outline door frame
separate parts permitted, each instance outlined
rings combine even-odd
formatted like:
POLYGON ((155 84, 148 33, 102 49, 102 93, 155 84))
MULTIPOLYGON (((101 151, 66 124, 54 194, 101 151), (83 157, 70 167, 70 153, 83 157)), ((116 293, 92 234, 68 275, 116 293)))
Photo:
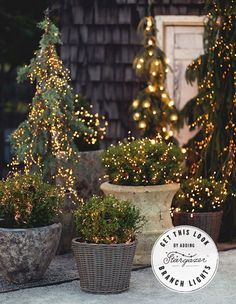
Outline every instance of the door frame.
POLYGON ((157 16, 155 17, 157 29, 157 40, 160 47, 165 53, 166 49, 166 39, 164 34, 166 26, 202 26, 206 17, 207 16, 183 15, 176 16, 170 15, 160 15, 162 16, 157 16))

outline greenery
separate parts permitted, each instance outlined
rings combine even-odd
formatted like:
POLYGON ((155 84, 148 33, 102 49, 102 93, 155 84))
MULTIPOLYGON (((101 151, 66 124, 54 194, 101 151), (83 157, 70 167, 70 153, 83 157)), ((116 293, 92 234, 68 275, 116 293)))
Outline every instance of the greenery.
POLYGON ((133 67, 137 76, 142 80, 141 87, 142 87, 135 98, 132 104, 131 109, 134 119, 143 136, 154 137, 159 133, 167 140, 173 140, 173 130, 175 129, 177 120, 178 120, 177 111, 174 105, 174 101, 170 97, 167 91, 165 83, 167 73, 169 68, 168 61, 164 52, 158 47, 156 23, 150 12, 150 15, 142 19, 138 27, 138 31, 143 39, 143 46, 135 58, 133 63, 133 67))
POLYGON ((1 220, 0 223, 1 227, 14 228, 32 228, 46 226, 52 224, 60 208, 61 200, 58 189, 54 186, 48 184, 43 181, 41 176, 35 174, 33 175, 20 175, 12 177, 9 177, 5 180, 0 181, 0 216, 1 220))
POLYGON ((226 185, 223 181, 217 181, 212 177, 209 179, 205 179, 201 177, 199 178, 192 178, 183 182, 180 189, 177 193, 174 199, 173 209, 178 212, 178 211, 194 213, 192 212, 211 212, 218 211, 223 209, 223 204, 227 196, 227 192, 226 185))
POLYGON ((75 95, 70 83, 71 80, 69 70, 63 66, 63 63, 57 54, 56 46, 61 43, 60 34, 58 29, 54 23, 50 20, 46 13, 45 19, 39 23, 39 28, 44 32, 39 44, 39 48, 35 53, 35 57, 31 60, 30 64, 19 69, 18 76, 18 82, 28 80, 37 87, 27 119, 22 123, 12 135, 10 139, 14 157, 12 163, 13 171, 18 172, 20 165, 24 164, 24 173, 35 172, 43 175, 44 180, 54 184, 61 184, 61 192, 68 192, 73 193, 73 197, 77 198, 77 194, 74 189, 75 177, 75 172, 79 159, 79 149, 78 145, 83 142, 87 145, 95 145, 98 140, 103 138, 106 128, 106 123, 104 120, 104 127, 100 127, 100 120, 97 114, 94 115, 89 112, 88 107, 79 95, 75 95))
POLYGON ((198 84, 198 94, 191 100, 186 105, 181 112, 182 122, 187 121, 191 128, 199 131, 196 135, 190 142, 188 146, 191 152, 195 154, 195 160, 190 171, 198 176, 202 176, 207 178, 217 172, 217 179, 227 179, 232 190, 236 188, 236 130, 235 126, 236 122, 236 106, 235 77, 236 59, 235 55, 236 43, 236 8, 232 0, 222 1, 214 1, 206 0, 206 11, 208 12, 205 24, 204 37, 204 54, 192 62, 187 69, 186 74, 187 81, 192 85, 196 80, 198 84))
POLYGON ((103 197, 94 196, 84 203, 79 206, 75 213, 75 218, 77 230, 77 234, 80 236, 81 240, 90 243, 114 244, 130 242, 135 240, 135 236, 143 226, 145 222, 145 218, 140 215, 140 211, 128 201, 119 200, 110 195, 103 198, 103 197))
POLYGON ((221 240, 227 241, 235 238, 236 234, 236 206, 235 202, 236 194, 236 115, 236 102, 235 81, 236 59, 235 53, 236 45, 236 10, 235 1, 231 0, 219 1, 205 0, 205 6, 207 15, 204 32, 204 54, 194 60, 189 66, 186 72, 186 78, 189 83, 197 82, 198 86, 198 94, 186 104, 181 113, 182 123, 187 122, 191 129, 195 129, 197 133, 195 137, 189 141, 188 145, 190 169, 190 174, 197 176, 202 176, 208 178, 216 173, 217 180, 227 180, 228 184, 229 194, 225 203, 224 210, 223 224, 221 231, 221 240))
POLYGON ((152 139, 144 138, 146 139, 139 139, 129 142, 119 143, 118 145, 109 147, 102 155, 102 161, 109 179, 112 184, 125 185, 132 185, 136 186, 145 185, 159 185, 178 182, 181 175, 181 164, 183 160, 183 156, 180 148, 172 143, 167 143, 158 138, 152 139))

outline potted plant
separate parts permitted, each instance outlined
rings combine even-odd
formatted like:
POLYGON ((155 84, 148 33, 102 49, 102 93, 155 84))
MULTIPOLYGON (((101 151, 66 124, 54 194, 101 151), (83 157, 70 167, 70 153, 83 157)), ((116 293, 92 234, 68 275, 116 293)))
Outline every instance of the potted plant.
POLYGON ((173 222, 174 226, 183 225, 190 225, 195 226, 207 232, 212 238, 216 242, 218 241, 221 224, 222 220, 223 210, 223 204, 227 196, 227 191, 226 184, 222 181, 216 181, 214 177, 209 178, 211 179, 205 179, 200 177, 198 178, 192 178, 182 183, 180 189, 176 195, 173 206, 172 210, 173 222))
POLYGON ((172 227, 172 223, 169 210, 170 211, 172 199, 179 188, 179 180, 181 173, 182 154, 181 149, 172 143, 167 143, 158 138, 156 139, 139 139, 113 146, 102 153, 102 160, 110 182, 102 183, 101 188, 105 194, 112 194, 119 199, 126 199, 131 201, 141 210, 141 214, 146 217, 147 223, 138 238, 138 244, 135 259, 135 263, 140 264, 150 264, 151 258, 151 250, 157 238, 166 230, 172 227))
POLYGON ((139 210, 128 201, 117 200, 114 196, 100 197, 94 196, 86 202, 80 205, 75 213, 77 232, 80 237, 72 240, 72 245, 79 273, 81 289, 88 292, 99 293, 115 293, 124 291, 129 288, 130 278, 133 259, 137 243, 136 235, 143 226, 145 219, 140 214, 139 210))
POLYGON ((0 181, 0 219, 1 217, 0 226, 0 269, 5 278, 14 283, 24 283, 41 279, 55 254, 60 239, 61 231, 61 223, 53 223, 55 217, 59 209, 59 205, 61 200, 58 189, 44 182, 40 175, 28 175, 20 175, 9 177, 5 180, 0 181))

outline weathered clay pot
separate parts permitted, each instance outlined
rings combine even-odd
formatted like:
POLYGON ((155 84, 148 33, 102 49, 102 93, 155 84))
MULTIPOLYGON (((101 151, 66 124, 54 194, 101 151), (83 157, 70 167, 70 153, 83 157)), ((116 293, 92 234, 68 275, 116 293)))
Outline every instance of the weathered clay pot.
POLYGON ((56 219, 56 221, 60 222, 62 225, 62 230, 59 245, 57 250, 57 254, 63 254, 67 253, 71 251, 71 244, 72 240, 75 236, 75 224, 74 217, 73 213, 77 206, 73 201, 72 202, 71 196, 68 192, 65 196, 64 201, 61 212, 56 219))
POLYGON ((111 194, 115 196, 116 198, 130 201, 140 209, 142 215, 146 216, 147 222, 143 229, 142 233, 138 235, 138 243, 134 261, 137 264, 151 264, 151 254, 152 248, 157 238, 164 232, 172 227, 173 227, 170 215, 171 202, 175 194, 179 188, 179 184, 175 184, 151 186, 124 186, 116 185, 106 182, 101 185, 101 188, 105 195, 111 194))
MULTIPOLYGON (((75 187, 77 191, 80 198, 87 199, 93 195, 97 195, 101 194, 100 186, 101 184, 101 180, 104 175, 104 169, 101 162, 101 156, 102 150, 98 150, 96 151, 92 151, 80 152, 80 158, 78 166, 75 170, 75 187)), ((62 223, 62 232, 60 242, 58 247, 57 254, 63 254, 67 253, 71 251, 71 245, 72 239, 76 236, 75 229, 75 225, 73 213, 77 206, 76 204, 73 204, 69 194, 70 193, 66 194, 62 211, 57 220, 62 223)), ((59 181, 59 185, 61 182, 63 186, 63 181, 59 181)))
POLYGON ((185 225, 189 225, 197 227, 203 230, 208 233, 215 242, 217 242, 219 238, 220 229, 222 221, 223 211, 219 211, 217 212, 205 212, 197 213, 197 212, 192 214, 187 212, 174 212, 173 215, 173 222, 174 226, 185 225))
POLYGON ((16 284, 20 284, 41 279, 46 271, 56 252, 61 233, 61 224, 54 224, 52 225, 43 227, 26 229, 10 229, 0 228, 0 266, 1 272, 7 280, 16 284))
POLYGON ((104 168, 102 164, 101 157, 102 150, 95 151, 90 151, 80 152, 80 158, 76 175, 76 180, 75 185, 80 197, 87 199, 93 195, 100 195, 101 193, 100 186, 102 182, 103 177, 105 174, 104 168))
POLYGON ((124 291, 129 288, 132 265, 136 247, 137 241, 126 244, 97 244, 80 242, 76 239, 73 238, 72 245, 78 269, 80 280, 80 286, 83 291, 98 293, 116 293, 124 291))

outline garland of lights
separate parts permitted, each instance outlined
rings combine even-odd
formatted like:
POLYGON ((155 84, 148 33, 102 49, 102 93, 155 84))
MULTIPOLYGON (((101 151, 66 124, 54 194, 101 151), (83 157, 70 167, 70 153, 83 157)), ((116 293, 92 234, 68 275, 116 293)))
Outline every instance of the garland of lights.
POLYGON ((99 138, 103 138, 105 131, 105 127, 100 127, 100 121, 98 115, 93 116, 90 112, 83 107, 81 109, 79 95, 74 96, 73 90, 69 83, 71 82, 69 70, 65 68, 56 51, 56 45, 61 43, 60 37, 58 29, 51 21, 48 16, 38 25, 44 32, 40 41, 40 48, 35 52, 35 56, 28 65, 19 70, 18 77, 18 81, 29 79, 31 83, 36 85, 36 90, 27 120, 23 122, 11 136, 11 140, 14 156, 12 163, 12 169, 15 174, 19 174, 19 165, 23 163, 24 167, 24 173, 37 172, 41 174, 46 181, 60 185, 62 194, 68 192, 77 197, 74 187, 75 177, 75 169, 79 159, 79 153, 78 148, 75 144, 75 140, 82 137, 88 143, 94 144, 99 138))
POLYGON ((141 20, 138 28, 143 36, 143 46, 142 48, 135 58, 133 63, 133 67, 137 76, 144 80, 147 85, 145 88, 139 91, 131 106, 131 110, 133 114, 133 118, 137 123, 138 127, 142 132, 144 136, 154 137, 159 133, 167 140, 173 136, 176 123, 178 119, 177 112, 173 101, 170 97, 165 87, 166 75, 168 71, 168 65, 169 61, 163 51, 158 47, 156 38, 157 32, 155 20, 152 16, 147 16, 141 20))

